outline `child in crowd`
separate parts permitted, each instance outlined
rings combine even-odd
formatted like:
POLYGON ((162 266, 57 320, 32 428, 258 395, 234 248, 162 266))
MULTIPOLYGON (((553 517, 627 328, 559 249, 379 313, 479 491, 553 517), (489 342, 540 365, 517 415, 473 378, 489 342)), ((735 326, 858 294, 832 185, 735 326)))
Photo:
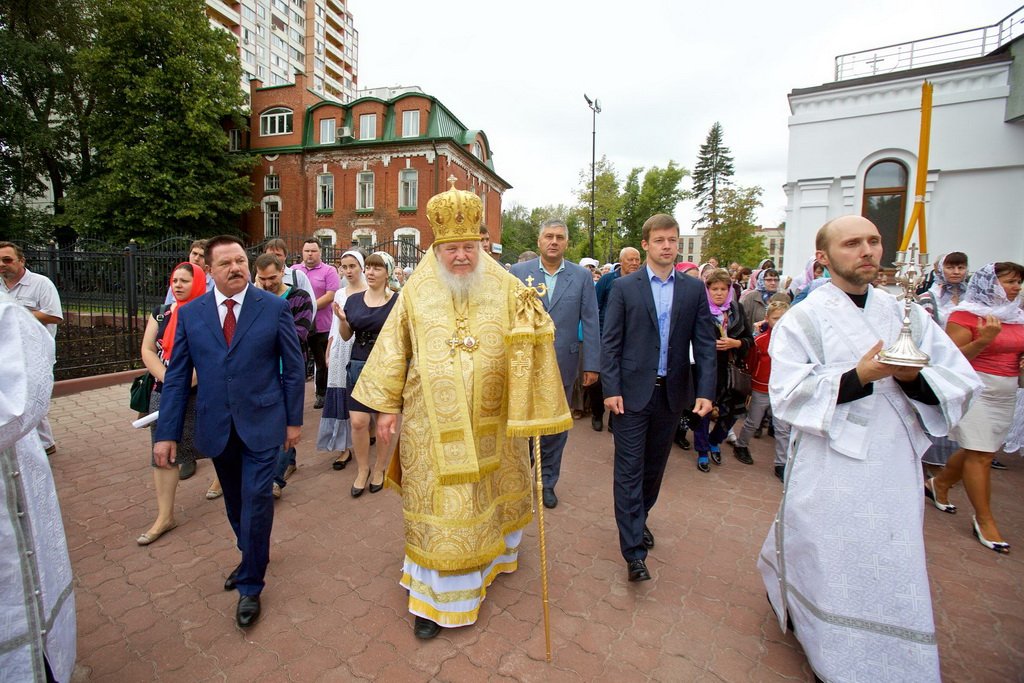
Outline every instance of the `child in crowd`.
MULTIPOLYGON (((767 307, 764 325, 766 329, 756 337, 747 357, 747 367, 751 374, 751 382, 752 392, 747 414, 742 430, 734 445, 734 456, 746 465, 753 462, 748 449, 749 441, 770 406, 769 395, 769 382, 771 370, 771 359, 768 353, 772 329, 790 307, 788 303, 781 301, 771 301, 767 307)), ((777 417, 773 417, 776 454, 774 464, 775 475, 782 481, 784 475, 790 430, 789 426, 777 417)))

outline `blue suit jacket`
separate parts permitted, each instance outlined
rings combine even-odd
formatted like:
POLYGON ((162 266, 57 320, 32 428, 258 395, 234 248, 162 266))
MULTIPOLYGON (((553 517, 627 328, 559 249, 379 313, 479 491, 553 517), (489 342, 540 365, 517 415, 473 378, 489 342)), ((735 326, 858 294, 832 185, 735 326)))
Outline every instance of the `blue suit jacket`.
MULTIPOLYGON (((600 333, 597 303, 593 278, 589 270, 569 261, 564 261, 565 268, 558 276, 553 296, 546 295, 541 298, 556 327, 555 348, 563 386, 568 387, 574 383, 579 367, 579 355, 580 349, 579 332, 582 321, 583 339, 583 371, 600 372, 600 333)), ((545 283, 545 272, 539 258, 513 265, 510 272, 525 283, 527 278, 532 276, 534 287, 545 283)))
POLYGON ((155 439, 179 441, 182 435, 185 405, 194 367, 198 381, 195 445, 200 452, 214 458, 224 452, 233 425, 244 444, 252 452, 283 446, 287 426, 300 426, 302 422, 305 376, 304 365, 293 317, 285 300, 250 285, 246 293, 230 349, 226 345, 213 291, 180 308, 172 358, 165 377, 155 439))
MULTIPOLYGON (((641 267, 638 271, 613 281, 606 310, 602 344, 601 377, 604 397, 622 396, 625 410, 635 412, 644 409, 650 400, 657 376, 660 341, 655 304, 646 267, 641 267)), ((676 273, 669 332, 668 365, 666 385, 669 407, 679 414, 692 403, 694 386, 697 396, 714 400, 716 384, 716 358, 714 322, 709 310, 706 290, 701 280, 676 273), (689 350, 693 346, 695 382, 691 381, 689 350)))

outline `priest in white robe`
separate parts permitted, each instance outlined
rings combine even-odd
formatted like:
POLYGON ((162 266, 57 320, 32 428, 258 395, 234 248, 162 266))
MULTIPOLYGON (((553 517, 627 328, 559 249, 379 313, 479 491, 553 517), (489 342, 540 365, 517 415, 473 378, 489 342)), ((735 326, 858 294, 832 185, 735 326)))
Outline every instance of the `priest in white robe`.
POLYGON ((0 472, 0 675, 0 681, 70 681, 76 654, 76 618, 71 569, 64 530, 50 467, 36 428, 47 413, 53 381, 54 341, 47 329, 11 297, 0 292, 0 472))
POLYGON ((792 425, 783 499, 757 562, 783 632, 790 622, 815 674, 824 681, 939 681, 940 673, 923 538, 923 481, 920 457, 931 443, 924 432, 943 436, 957 423, 981 385, 975 373, 954 344, 918 305, 912 308, 913 339, 932 361, 923 369, 882 364, 875 355, 896 340, 901 327, 903 304, 882 290, 871 287, 882 260, 881 238, 875 225, 860 216, 845 216, 824 224, 816 239, 817 259, 827 267, 833 278, 785 315, 773 332, 770 350, 773 366, 769 387, 773 414, 792 425))

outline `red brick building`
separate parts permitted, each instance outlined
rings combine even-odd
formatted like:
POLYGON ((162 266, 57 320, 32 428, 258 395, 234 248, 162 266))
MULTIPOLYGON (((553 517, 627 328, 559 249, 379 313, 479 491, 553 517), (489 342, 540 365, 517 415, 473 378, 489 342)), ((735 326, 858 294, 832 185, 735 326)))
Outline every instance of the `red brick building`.
POLYGON ((330 101, 309 90, 303 74, 295 74, 296 83, 264 88, 259 80, 252 80, 250 131, 230 130, 231 147, 259 154, 259 165, 252 175, 254 203, 259 207, 244 215, 244 228, 254 242, 281 235, 297 250, 302 238, 314 235, 335 247, 364 246, 400 239, 424 249, 434 241, 424 210, 430 197, 448 188, 447 177, 455 175, 458 188, 478 193, 484 203, 484 222, 495 242, 500 242, 502 193, 511 186, 494 171, 489 144, 483 131, 467 129, 440 101, 416 88, 384 88, 361 92, 362 96, 346 104, 330 101))

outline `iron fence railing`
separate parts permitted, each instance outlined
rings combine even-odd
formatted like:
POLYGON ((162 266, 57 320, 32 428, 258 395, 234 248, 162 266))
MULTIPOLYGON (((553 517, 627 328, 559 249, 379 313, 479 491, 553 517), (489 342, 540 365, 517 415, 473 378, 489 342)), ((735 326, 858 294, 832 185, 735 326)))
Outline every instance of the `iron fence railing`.
POLYGON ((1024 34, 1024 5, 995 24, 978 28, 840 55, 835 58, 835 80, 839 81, 906 70, 984 56, 1024 34))
MULTIPOLYGON (((45 275, 57 286, 65 321, 58 326, 55 377, 57 381, 141 367, 141 341, 150 312, 165 301, 172 268, 186 259, 192 237, 175 237, 141 248, 134 241, 123 247, 94 240, 80 239, 71 247, 59 248, 52 242, 48 247, 24 248, 27 267, 34 272, 45 275)), ((368 246, 363 252, 386 251, 394 256, 399 267, 415 266, 424 252, 414 244, 399 240, 368 246)), ((301 261, 301 240, 288 240, 288 264, 301 261)), ((336 264, 342 252, 338 247, 324 246, 323 253, 324 262, 336 264)), ((251 264, 264 249, 265 242, 247 247, 251 264)))

